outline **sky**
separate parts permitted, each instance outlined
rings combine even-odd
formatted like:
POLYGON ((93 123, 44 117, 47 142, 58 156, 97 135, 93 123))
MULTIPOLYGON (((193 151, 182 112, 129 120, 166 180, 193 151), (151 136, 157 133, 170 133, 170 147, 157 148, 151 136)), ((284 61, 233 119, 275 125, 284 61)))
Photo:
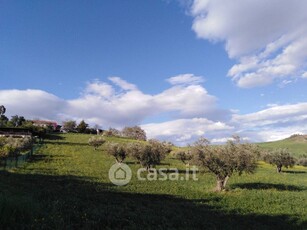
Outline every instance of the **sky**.
POLYGON ((55 120, 59 123, 72 119, 79 122, 83 119, 92 126, 97 125, 104 129, 111 127, 120 129, 126 126, 139 125, 146 131, 148 137, 171 141, 180 146, 190 143, 201 137, 206 137, 213 143, 222 143, 234 134, 250 142, 272 141, 285 138, 293 134, 307 134, 307 13, 307 2, 300 0, 236 0, 232 1, 212 0, 93 0, 89 1, 81 0, 50 1, 44 0, 0 0, 0 105, 6 106, 6 116, 22 115, 29 119, 55 120))

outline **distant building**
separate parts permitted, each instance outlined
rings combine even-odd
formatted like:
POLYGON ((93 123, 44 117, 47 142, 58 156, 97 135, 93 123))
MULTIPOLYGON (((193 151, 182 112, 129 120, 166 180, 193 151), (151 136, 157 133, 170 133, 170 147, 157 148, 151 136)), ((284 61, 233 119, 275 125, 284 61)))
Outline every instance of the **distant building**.
POLYGON ((57 122, 53 121, 39 120, 34 120, 32 121, 34 126, 37 126, 46 128, 51 127, 53 131, 59 131, 61 127, 61 126, 58 125, 57 122))

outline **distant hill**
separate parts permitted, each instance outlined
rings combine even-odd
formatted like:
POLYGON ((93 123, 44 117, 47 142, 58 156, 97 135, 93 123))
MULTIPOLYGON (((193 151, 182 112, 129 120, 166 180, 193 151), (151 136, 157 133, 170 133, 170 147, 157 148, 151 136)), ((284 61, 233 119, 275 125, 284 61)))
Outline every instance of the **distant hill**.
POLYGON ((287 148, 293 155, 294 156, 298 157, 302 155, 307 155, 307 135, 303 135, 295 134, 285 139, 277 141, 272 142, 258 143, 258 145, 262 148, 268 149, 281 148, 287 148))

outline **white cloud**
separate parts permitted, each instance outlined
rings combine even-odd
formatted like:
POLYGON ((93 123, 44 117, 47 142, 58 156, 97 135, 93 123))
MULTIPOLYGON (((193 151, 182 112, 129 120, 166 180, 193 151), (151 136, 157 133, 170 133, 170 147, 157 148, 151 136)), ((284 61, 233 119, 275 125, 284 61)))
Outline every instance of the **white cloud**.
POLYGON ((100 124, 106 128, 109 126, 120 127, 127 125, 141 124, 144 119, 154 116, 158 116, 162 113, 168 115, 170 119, 199 117, 204 116, 219 117, 228 111, 220 111, 216 105, 216 98, 208 93, 203 86, 195 84, 189 85, 178 85, 172 86, 168 89, 157 94, 152 95, 141 92, 135 85, 117 77, 110 77, 111 83, 104 82, 97 80, 87 83, 86 87, 79 98, 68 100, 63 100, 53 95, 43 91, 35 90, 13 90, 1 91, 2 98, 1 103, 8 107, 8 113, 23 114, 29 118, 39 117, 44 118, 61 120, 72 119, 80 120, 84 119, 91 123, 96 123, 100 124), (115 85, 120 87, 120 89, 116 89, 115 85))
POLYGON ((198 138, 198 137, 205 136, 209 137, 215 133, 219 132, 228 131, 234 128, 222 122, 214 122, 205 118, 194 118, 192 119, 181 119, 169 121, 161 123, 154 123, 142 125, 142 127, 148 134, 148 138, 156 138, 168 140, 175 142, 175 143, 186 144, 198 138))
POLYGON ((3 104, 7 110, 5 115, 9 117, 15 115, 21 115, 27 118, 55 119, 55 120, 60 118, 62 109, 67 107, 67 103, 63 100, 54 95, 41 90, 27 89, 29 90, 19 90, 13 89, 15 90, 0 90, 0 104, 3 104))
MULTIPOLYGON (((193 142, 199 137, 204 136, 214 143, 219 143, 225 141, 234 134, 238 134, 246 140, 254 141, 270 141, 283 138, 296 133, 307 133, 307 102, 284 105, 268 104, 266 109, 248 114, 241 114, 235 110, 227 111, 217 107, 217 98, 209 94, 203 86, 195 84, 190 85, 182 84, 172 86, 168 89, 157 94, 150 95, 140 91, 135 87, 127 87, 116 90, 113 84, 96 80, 87 84, 80 97, 72 100, 65 100, 41 90, 0 90, 0 104, 7 108, 6 116, 22 115, 29 119, 37 118, 55 120, 59 122, 69 119, 79 120, 84 119, 92 125, 97 124, 104 128, 114 127, 119 128, 129 125, 141 125, 147 131, 148 137, 169 140, 181 145, 193 142), (160 116, 168 121, 144 124, 144 121, 160 116)), ((126 85, 132 84, 120 79, 126 85)))
POLYGON ((258 127, 278 124, 283 123, 297 122, 301 122, 307 119, 307 103, 296 103, 298 104, 282 105, 272 105, 274 106, 257 112, 243 115, 235 114, 233 115, 232 122, 236 123, 241 124, 250 128, 253 127, 258 127))
POLYGON ((207 39, 211 41, 225 42, 225 48, 230 58, 237 59, 239 63, 235 65, 229 70, 228 75, 237 83, 239 87, 248 88, 267 85, 272 83, 277 80, 282 80, 301 76, 306 72, 307 48, 307 16, 306 11, 307 5, 307 1, 295 0, 291 1, 283 0, 254 0, 250 1, 242 0, 229 1, 213 0, 195 0, 191 8, 191 13, 194 18, 193 29, 199 38, 207 39))
POLYGON ((184 84, 182 85, 191 84, 198 84, 203 82, 204 81, 203 77, 199 76, 196 76, 192 74, 181 74, 183 75, 178 75, 167 79, 168 82, 173 85, 177 85, 184 84))

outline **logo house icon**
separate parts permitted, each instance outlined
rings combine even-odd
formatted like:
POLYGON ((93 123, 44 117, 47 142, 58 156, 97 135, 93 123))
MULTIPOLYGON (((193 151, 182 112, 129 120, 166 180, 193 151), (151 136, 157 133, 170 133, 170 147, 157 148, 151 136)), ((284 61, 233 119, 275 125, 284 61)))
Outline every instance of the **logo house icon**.
POLYGON ((132 173, 130 167, 127 165, 123 163, 117 163, 113 165, 112 165, 110 169, 109 170, 109 178, 112 183, 116 185, 121 186, 125 185, 129 183, 132 177, 132 173))

